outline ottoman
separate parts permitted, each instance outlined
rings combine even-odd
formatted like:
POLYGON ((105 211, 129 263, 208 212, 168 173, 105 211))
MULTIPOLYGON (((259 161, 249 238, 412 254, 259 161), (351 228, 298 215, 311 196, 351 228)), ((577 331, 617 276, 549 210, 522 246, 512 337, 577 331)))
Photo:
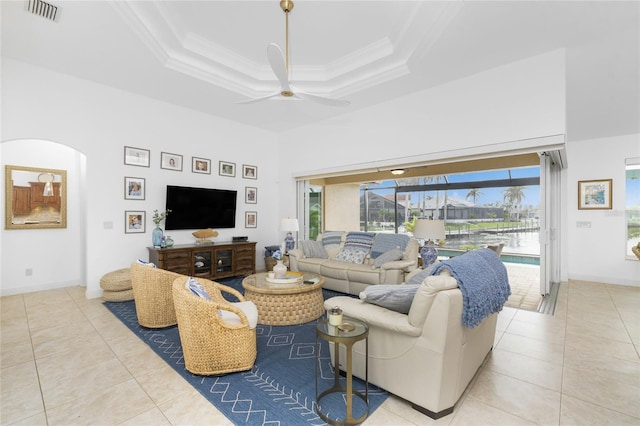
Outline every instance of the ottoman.
POLYGON ((134 298, 131 281, 130 267, 110 272, 102 276, 100 280, 100 285, 103 290, 103 298, 105 301, 118 302, 133 300, 134 298))

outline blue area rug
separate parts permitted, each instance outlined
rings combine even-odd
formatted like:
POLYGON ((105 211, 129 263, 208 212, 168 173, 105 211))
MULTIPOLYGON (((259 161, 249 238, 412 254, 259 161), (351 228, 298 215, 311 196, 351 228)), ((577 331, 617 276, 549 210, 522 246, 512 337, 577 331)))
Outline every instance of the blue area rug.
MULTIPOLYGON (((316 414, 315 394, 315 371, 316 356, 319 351, 319 372, 318 387, 321 392, 333 384, 334 371, 331 365, 328 342, 318 339, 317 344, 315 333, 317 321, 291 326, 257 326, 257 359, 251 371, 233 373, 219 376, 197 376, 185 370, 182 350, 177 326, 160 329, 148 329, 138 325, 134 301, 126 302, 104 302, 105 306, 135 334, 181 375, 231 421, 237 425, 322 425, 326 423, 316 414)), ((345 399, 341 396, 322 399, 322 411, 332 418, 344 418, 345 399)), ((388 396, 387 392, 369 383, 369 416, 388 396)), ((360 399, 353 397, 354 417, 361 416, 366 408, 360 399)), ((241 277, 219 281, 242 292, 241 277)), ((364 393, 364 381, 354 378, 354 389, 364 393)), ((323 289, 325 299, 340 294, 323 289)))

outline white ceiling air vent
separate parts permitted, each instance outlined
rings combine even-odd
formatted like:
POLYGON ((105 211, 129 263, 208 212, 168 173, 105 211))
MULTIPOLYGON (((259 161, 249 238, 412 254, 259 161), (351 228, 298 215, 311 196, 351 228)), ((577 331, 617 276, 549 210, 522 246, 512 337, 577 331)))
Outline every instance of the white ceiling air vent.
POLYGON ((46 2, 39 0, 28 0, 28 11, 34 14, 50 20, 55 22, 58 14, 58 7, 46 2))

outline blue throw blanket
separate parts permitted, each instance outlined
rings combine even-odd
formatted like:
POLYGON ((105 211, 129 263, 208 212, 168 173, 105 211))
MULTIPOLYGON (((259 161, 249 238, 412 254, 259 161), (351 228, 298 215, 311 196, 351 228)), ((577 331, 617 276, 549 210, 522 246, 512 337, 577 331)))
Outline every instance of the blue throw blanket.
POLYGON ((471 251, 460 256, 439 263, 432 271, 432 275, 438 275, 443 268, 449 270, 456 279, 463 296, 463 305, 462 322, 464 326, 472 328, 478 325, 485 317, 502 310, 504 304, 511 293, 506 268, 495 252, 489 249, 481 249, 471 251))

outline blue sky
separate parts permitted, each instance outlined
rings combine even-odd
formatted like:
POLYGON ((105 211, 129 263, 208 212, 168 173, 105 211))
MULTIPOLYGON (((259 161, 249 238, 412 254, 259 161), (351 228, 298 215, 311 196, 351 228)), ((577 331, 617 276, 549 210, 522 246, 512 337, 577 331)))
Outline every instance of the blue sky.
POLYGON ((640 206, 640 180, 626 180, 626 193, 627 197, 626 204, 628 206, 640 206))
MULTIPOLYGON (((625 190, 626 194, 626 203, 625 203, 627 207, 633 206, 640 207, 640 166, 637 165, 633 166, 627 166, 626 177, 626 186, 625 190)), ((614 197, 617 195, 613 193, 614 197)))

